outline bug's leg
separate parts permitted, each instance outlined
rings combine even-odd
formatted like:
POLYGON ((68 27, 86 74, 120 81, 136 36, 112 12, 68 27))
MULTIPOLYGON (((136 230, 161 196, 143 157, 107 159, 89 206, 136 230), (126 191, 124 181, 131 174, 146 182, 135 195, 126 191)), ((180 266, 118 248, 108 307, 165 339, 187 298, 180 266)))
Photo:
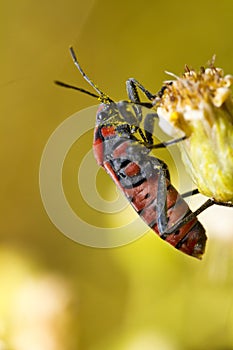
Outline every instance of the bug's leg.
MULTIPOLYGON (((129 99, 134 103, 139 105, 134 108, 138 108, 136 112, 139 119, 139 123, 142 119, 142 115, 140 107, 141 101, 139 97, 138 90, 139 89, 143 92, 150 101, 154 100, 155 97, 158 96, 160 97, 163 93, 163 92, 166 87, 163 87, 156 95, 147 90, 146 88, 135 79, 131 78, 126 81, 126 86, 127 92, 129 99)), ((145 136, 145 140, 147 144, 148 145, 145 144, 146 147, 150 149, 160 148, 164 148, 184 140, 186 138, 185 136, 177 139, 175 139, 165 142, 154 145, 153 142, 153 137, 152 137, 154 126, 154 122, 158 117, 157 113, 149 113, 145 118, 144 124, 145 136)), ((152 104, 149 106, 152 107, 152 104)))
POLYGON ((173 145, 182 141, 186 139, 186 136, 181 137, 176 139, 174 139, 156 144, 153 143, 153 134, 155 121, 158 117, 157 113, 149 113, 145 116, 144 121, 144 126, 146 142, 144 145, 149 149, 154 149, 165 148, 169 146, 173 145))
POLYGON ((178 230, 184 225, 194 219, 202 212, 211 206, 215 204, 215 202, 211 199, 209 199, 205 202, 199 207, 196 211, 192 212, 176 223, 170 228, 165 229, 164 233, 163 233, 165 237, 173 233, 178 230))
MULTIPOLYGON (((139 123, 140 123, 142 119, 142 111, 140 103, 141 103, 139 95, 137 89, 136 85, 132 82, 132 79, 128 79, 126 82, 126 86, 127 94, 129 99, 133 104, 133 108, 137 117, 138 124, 139 123)), ((144 141, 144 136, 142 132, 140 130, 140 135, 144 141)), ((145 141, 146 143, 146 140, 145 141)))
POLYGON ((129 78, 126 82, 126 88, 129 99, 134 103, 141 103, 138 93, 137 89, 139 89, 145 94, 147 98, 151 101, 157 96, 155 95, 150 92, 141 84, 135 79, 133 78, 129 78))
POLYGON ((156 144, 146 145, 147 148, 152 149, 165 148, 171 145, 173 145, 182 141, 186 139, 188 137, 184 136, 176 139, 175 139, 160 143, 156 144))
POLYGON ((132 128, 131 133, 133 137, 134 133, 138 132, 140 136, 143 141, 142 144, 147 144, 147 139, 139 125, 143 118, 142 110, 142 106, 134 103, 131 106, 132 110, 133 108, 134 113, 133 114, 129 107, 128 109, 129 103, 125 103, 125 101, 123 101, 118 103, 118 108, 124 119, 132 128))
POLYGON ((163 95, 168 86, 172 84, 172 81, 162 86, 162 88, 155 94, 153 94, 148 90, 140 83, 135 79, 133 78, 129 78, 126 82, 126 87, 128 96, 130 100, 134 103, 136 103, 144 105, 149 108, 152 108, 154 104, 153 102, 149 103, 145 103, 141 102, 139 97, 137 89, 141 90, 145 95, 148 99, 150 101, 154 101, 157 97, 158 99, 162 98, 163 95))
MULTIPOLYGON (((151 102, 154 99, 155 95, 151 93, 141 84, 135 79, 133 78, 129 78, 126 82, 126 88, 129 100, 135 105, 133 107, 137 116, 138 122, 140 123, 142 119, 142 112, 141 107, 144 106, 148 108, 152 108, 153 107, 152 103, 142 103, 139 96, 138 91, 139 88, 151 102)), ((140 136, 147 142, 147 136, 143 137, 143 135, 140 136)))
MULTIPOLYGON (((143 118, 142 111, 141 107, 144 106, 149 108, 153 107, 152 103, 142 103, 141 101, 138 93, 138 89, 142 91, 151 102, 156 96, 157 95, 153 94, 149 91, 141 84, 135 79, 133 78, 129 78, 126 82, 126 88, 128 96, 130 100, 133 104, 133 107, 139 123, 141 122, 143 118)), ((146 115, 144 123, 144 127, 145 135, 140 128, 139 130, 138 128, 139 133, 145 144, 146 145, 152 145, 153 143, 153 137, 152 137, 154 125, 154 120, 158 118, 158 117, 157 113, 150 113, 146 115)))
MULTIPOLYGON (((187 137, 185 136, 156 144, 153 143, 153 137, 154 125, 155 121, 158 117, 159 116, 155 113, 149 113, 145 116, 144 121, 144 127, 143 127, 145 135, 143 133, 141 129, 138 130, 144 142, 143 143, 145 147, 151 150, 154 149, 165 148, 172 145, 176 144, 186 139, 187 137)), ((140 122, 142 118, 142 113, 141 116, 140 114, 138 108, 137 110, 135 115, 140 116, 139 123, 140 122)), ((137 105, 137 108, 142 107, 137 105)))
MULTIPOLYGON (((158 183, 157 198, 157 207, 158 217, 157 221, 160 234, 161 238, 165 238, 169 235, 175 232, 184 225, 194 219, 203 211, 214 204, 215 204, 213 200, 209 199, 194 212, 189 212, 186 216, 179 220, 175 223, 169 228, 168 228, 167 205, 167 187, 166 182, 167 176, 167 172, 166 167, 161 164, 159 171, 158 183)), ((196 190, 195 191, 196 194, 196 190)))
POLYGON ((163 236, 167 229, 168 224, 167 209, 167 195, 166 176, 166 172, 165 168, 164 168, 161 163, 161 167, 159 171, 158 185, 157 196, 157 206, 158 220, 157 218, 158 229, 161 236, 163 236))
POLYGON ((196 194, 200 193, 198 189, 196 189, 189 191, 184 193, 184 194, 181 195, 182 198, 185 198, 196 194))
POLYGON ((128 107, 128 103, 124 103, 126 102, 124 101, 118 103, 118 108, 123 117, 125 122, 128 124, 131 129, 129 132, 132 138, 140 142, 134 135, 134 133, 138 132, 143 141, 143 143, 146 143, 146 140, 142 131, 139 126, 139 124, 142 118, 142 115, 141 106, 138 106, 133 104, 132 107, 134 111, 134 114, 128 107))
POLYGON ((197 210, 191 213, 185 217, 180 221, 179 221, 169 229, 166 230, 165 234, 168 235, 174 232, 184 225, 185 224, 192 220, 196 217, 202 212, 211 206, 215 204, 229 207, 233 207, 233 204, 225 202, 225 203, 216 202, 216 201, 212 199, 209 199, 201 205, 197 210))
POLYGON ((233 203, 227 202, 218 202, 214 200, 213 199, 214 204, 222 206, 231 207, 233 207, 233 203))
POLYGON ((182 141, 186 139, 186 136, 181 137, 176 139, 174 139, 156 144, 153 143, 153 137, 154 125, 155 121, 158 117, 159 116, 155 113, 149 113, 145 116, 144 121, 144 126, 146 143, 144 144, 147 148, 152 150, 153 149, 165 148, 169 146, 173 145, 182 141))
MULTIPOLYGON (((139 123, 142 119, 142 115, 141 106, 145 105, 141 102, 138 92, 138 88, 142 91, 150 101, 154 100, 156 96, 161 97, 163 93, 167 86, 163 86, 161 90, 157 94, 153 94, 149 91, 141 84, 137 80, 133 78, 129 78, 126 82, 126 88, 128 96, 131 102, 135 103, 134 107, 139 123)), ((172 145, 184 140, 186 136, 176 139, 154 145, 153 142, 153 136, 154 122, 158 117, 157 113, 148 113, 145 118, 144 124, 145 136, 139 131, 142 138, 145 142, 145 146, 149 149, 164 148, 168 146, 172 145)), ((151 108, 153 105, 147 102, 145 106, 151 108)))

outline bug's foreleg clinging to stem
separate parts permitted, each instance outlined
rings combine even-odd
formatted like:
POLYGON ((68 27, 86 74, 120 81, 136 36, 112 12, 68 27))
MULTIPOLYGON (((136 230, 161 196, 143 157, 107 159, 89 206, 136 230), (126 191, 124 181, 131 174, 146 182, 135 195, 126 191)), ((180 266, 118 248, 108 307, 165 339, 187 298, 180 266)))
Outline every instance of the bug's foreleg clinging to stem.
POLYGON ((141 102, 139 96, 137 89, 140 89, 150 101, 155 100, 153 99, 157 96, 154 94, 153 94, 150 92, 141 84, 135 79, 133 78, 129 78, 126 82, 126 88, 129 99, 134 103, 139 103, 141 102))

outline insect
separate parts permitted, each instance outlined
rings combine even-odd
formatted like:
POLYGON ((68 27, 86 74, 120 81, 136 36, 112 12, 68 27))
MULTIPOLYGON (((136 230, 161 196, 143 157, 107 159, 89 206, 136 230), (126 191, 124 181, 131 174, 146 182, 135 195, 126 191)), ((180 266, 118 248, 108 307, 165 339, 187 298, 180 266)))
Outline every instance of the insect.
POLYGON ((142 91, 150 101, 154 100, 162 91, 156 95, 152 94, 133 78, 127 80, 126 84, 129 101, 114 102, 111 98, 100 90, 88 77, 82 69, 76 57, 74 50, 70 47, 70 52, 75 65, 83 77, 98 94, 58 81, 54 82, 61 86, 75 89, 96 98, 101 101, 96 117, 96 125, 94 131, 93 151, 98 164, 107 172, 126 197, 132 206, 149 227, 153 230, 163 239, 179 250, 194 257, 201 259, 205 249, 206 239, 205 230, 197 218, 198 211, 192 212, 183 198, 192 195, 192 190, 181 196, 170 182, 170 175, 167 165, 161 160, 150 154, 152 149, 166 147, 182 140, 182 138, 155 144, 153 137, 154 122, 158 117, 156 113, 149 108, 153 107, 151 102, 145 103, 140 101, 138 90, 142 91), (145 117, 141 110, 146 109, 145 117))

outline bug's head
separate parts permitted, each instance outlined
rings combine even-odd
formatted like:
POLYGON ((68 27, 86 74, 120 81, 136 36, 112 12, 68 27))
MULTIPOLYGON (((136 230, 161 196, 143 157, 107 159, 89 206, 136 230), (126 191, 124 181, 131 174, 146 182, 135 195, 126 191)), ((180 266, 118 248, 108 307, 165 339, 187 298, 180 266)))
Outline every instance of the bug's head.
POLYGON ((106 123, 111 121, 115 118, 114 117, 118 116, 116 103, 113 102, 107 103, 102 102, 99 106, 97 111, 96 118, 96 125, 106 124, 106 123))

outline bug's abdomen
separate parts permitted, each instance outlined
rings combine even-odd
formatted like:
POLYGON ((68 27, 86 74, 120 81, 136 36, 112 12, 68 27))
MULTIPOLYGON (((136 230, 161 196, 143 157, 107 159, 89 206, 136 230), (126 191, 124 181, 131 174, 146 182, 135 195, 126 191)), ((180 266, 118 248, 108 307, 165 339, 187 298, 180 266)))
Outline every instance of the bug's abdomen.
POLYGON ((136 144, 132 140, 122 139, 116 136, 114 128, 109 128, 104 129, 104 135, 108 136, 103 138, 103 130, 97 128, 95 134, 94 151, 97 161, 109 174, 117 185, 123 192, 133 207, 150 228, 152 228, 158 235, 176 248, 189 255, 200 258, 204 252, 206 240, 205 230, 196 217, 186 223, 177 230, 172 232, 172 226, 191 213, 187 204, 170 182, 170 178, 168 169, 166 179, 166 200, 164 204, 168 223, 167 230, 171 229, 172 233, 160 232, 158 226, 159 215, 157 202, 161 200, 158 196, 158 190, 159 174, 165 164, 157 158, 147 155, 145 146, 136 144))
MULTIPOLYGON (((148 179, 138 176, 137 181, 132 182, 132 186, 126 187, 122 185, 121 176, 112 166, 111 162, 105 162, 104 166, 106 170, 111 176, 118 187, 120 187, 127 198, 136 211, 146 223, 150 227, 163 239, 165 240, 176 248, 189 255, 200 258, 204 252, 207 237, 206 237, 204 228, 196 218, 188 222, 176 231, 169 234, 160 234, 158 227, 158 218, 157 201, 160 199, 157 197, 158 179, 158 175, 154 174, 148 179)), ((172 185, 167 180, 167 201, 166 206, 168 222, 168 229, 191 212, 187 204, 172 185)), ((136 168, 136 164, 132 162, 128 163, 127 167, 136 168)), ((128 175, 128 182, 136 175, 128 175)), ((123 172, 123 167, 120 171, 123 172)))

